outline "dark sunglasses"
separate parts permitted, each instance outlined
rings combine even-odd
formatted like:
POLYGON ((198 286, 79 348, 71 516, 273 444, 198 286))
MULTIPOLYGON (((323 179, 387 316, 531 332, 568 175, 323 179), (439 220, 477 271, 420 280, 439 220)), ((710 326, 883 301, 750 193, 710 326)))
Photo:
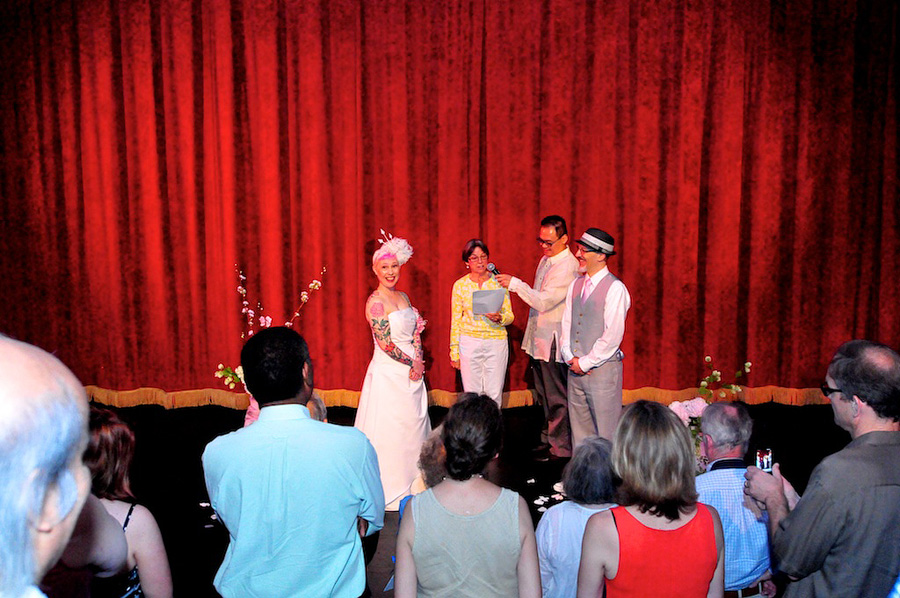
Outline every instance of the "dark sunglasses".
POLYGON ((827 398, 834 393, 840 393, 844 392, 840 389, 834 388, 829 387, 825 382, 820 387, 822 394, 827 398))

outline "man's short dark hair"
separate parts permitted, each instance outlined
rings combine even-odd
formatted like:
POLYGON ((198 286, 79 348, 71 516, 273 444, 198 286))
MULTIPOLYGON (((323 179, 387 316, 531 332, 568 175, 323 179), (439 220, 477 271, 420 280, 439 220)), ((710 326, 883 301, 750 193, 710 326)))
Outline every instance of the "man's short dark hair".
POLYGON ((558 238, 560 238, 567 234, 567 227, 565 219, 557 215, 551 215, 542 219, 541 223, 541 227, 552 227, 554 228, 558 238))
POLYGON ((580 504, 599 504, 613 502, 615 491, 611 462, 612 443, 607 439, 595 436, 591 436, 584 439, 582 443, 575 451, 571 460, 565 467, 563 473, 563 485, 568 498, 580 504))
POLYGON ((900 422, 900 355, 888 346, 868 340, 853 340, 840 345, 828 368, 828 374, 834 381, 836 388, 840 389, 845 400, 851 400, 855 396, 871 407, 880 418, 900 422))
POLYGON ((701 427, 704 434, 708 434, 713 440, 714 446, 718 448, 726 448, 741 446, 742 453, 746 452, 752 432, 753 423, 748 411, 744 404, 739 402, 714 402, 704 409, 701 420, 701 427))
POLYGON ((246 387, 260 405, 297 398, 304 388, 305 382, 311 390, 313 383, 313 373, 307 343, 295 330, 285 327, 271 327, 259 331, 246 342, 241 353, 241 359, 246 387), (304 380, 303 367, 308 364, 307 378, 304 380))

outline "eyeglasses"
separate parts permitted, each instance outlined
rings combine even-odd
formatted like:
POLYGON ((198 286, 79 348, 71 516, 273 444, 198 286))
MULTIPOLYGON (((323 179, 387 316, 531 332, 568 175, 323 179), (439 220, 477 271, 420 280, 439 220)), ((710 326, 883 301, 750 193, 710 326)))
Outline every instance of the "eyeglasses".
POLYGON ((536 240, 538 244, 545 248, 548 248, 554 245, 559 239, 552 241, 545 240, 539 237, 536 240))
POLYGON ((827 383, 823 383, 820 387, 822 394, 827 398, 834 393, 844 393, 841 389, 832 388, 827 385, 827 383))
POLYGON ((473 263, 486 261, 488 260, 488 256, 486 255, 482 255, 478 256, 473 254, 468 259, 468 261, 473 263))

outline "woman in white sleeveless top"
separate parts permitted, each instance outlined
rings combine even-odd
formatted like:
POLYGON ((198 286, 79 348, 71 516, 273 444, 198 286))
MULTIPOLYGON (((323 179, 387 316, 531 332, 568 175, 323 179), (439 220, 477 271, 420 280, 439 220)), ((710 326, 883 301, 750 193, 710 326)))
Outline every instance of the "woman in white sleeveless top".
POLYGON ((496 403, 485 395, 467 394, 451 408, 445 420, 442 434, 446 455, 447 478, 436 486, 414 497, 401 524, 397 547, 396 598, 428 597, 515 598, 539 598, 541 594, 540 577, 533 525, 527 505, 521 497, 484 479, 482 473, 490 460, 499 453, 502 435, 502 418, 496 403))

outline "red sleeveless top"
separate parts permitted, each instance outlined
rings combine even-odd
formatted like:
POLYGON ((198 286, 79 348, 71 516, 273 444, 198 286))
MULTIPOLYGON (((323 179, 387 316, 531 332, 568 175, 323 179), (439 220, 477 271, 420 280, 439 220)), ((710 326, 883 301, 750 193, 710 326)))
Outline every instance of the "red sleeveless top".
POLYGON ((619 536, 619 560, 616 578, 606 580, 607 598, 642 598, 652 596, 656 598, 706 598, 717 563, 717 553, 713 520, 706 506, 698 502, 696 515, 687 524, 673 530, 656 530, 645 526, 623 507, 617 507, 612 510, 619 536))

